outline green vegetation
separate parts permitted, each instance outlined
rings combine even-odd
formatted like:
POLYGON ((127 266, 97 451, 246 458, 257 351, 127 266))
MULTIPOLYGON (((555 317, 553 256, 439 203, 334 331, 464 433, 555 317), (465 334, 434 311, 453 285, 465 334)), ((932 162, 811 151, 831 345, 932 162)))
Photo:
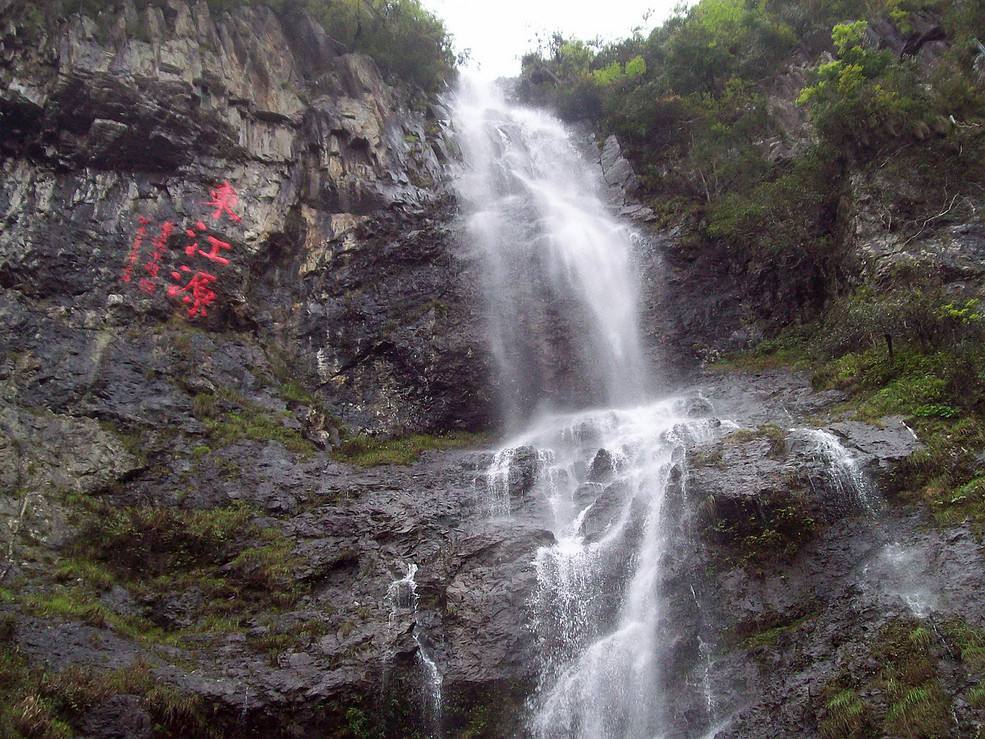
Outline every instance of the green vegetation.
POLYGON ((970 672, 980 674, 985 671, 985 630, 973 627, 959 619, 950 619, 943 624, 942 631, 948 641, 954 648, 966 669, 970 672))
POLYGON ((849 689, 838 692, 825 703, 825 716, 820 725, 821 735, 827 739, 842 739, 849 737, 859 736, 864 726, 865 705, 854 690, 849 689))
POLYGON ((886 716, 885 725, 887 731, 897 735, 912 737, 935 737, 944 735, 950 727, 950 702, 936 681, 931 681, 926 684, 904 690, 890 686, 889 689, 896 699, 886 716))
MULTIPOLYGON (((760 565, 793 558, 816 533, 817 523, 803 504, 799 496, 794 492, 789 496, 785 494, 773 500, 751 501, 729 501, 727 510, 713 495, 702 503, 698 512, 702 535, 725 548, 723 555, 727 564, 753 569, 760 565)), ((792 487, 797 481, 791 481, 792 487)))
POLYGON ((646 36, 637 30, 621 41, 604 44, 553 36, 524 58, 518 93, 531 103, 554 106, 564 118, 589 120, 603 136, 614 132, 635 164, 651 207, 668 223, 690 222, 692 238, 728 251, 735 263, 783 259, 785 279, 802 297, 795 320, 815 319, 836 288, 844 239, 843 203, 856 172, 911 186, 885 193, 887 228, 904 242, 933 233, 961 215, 973 216, 972 200, 985 185, 985 92, 977 82, 975 37, 982 33, 984 11, 968 0, 819 0, 781 3, 750 0, 701 0, 646 36), (904 35, 910 32, 914 12, 927 10, 938 14, 951 45, 932 67, 875 47, 869 22, 888 20, 904 35), (794 62, 796 53, 820 54, 826 34, 835 58, 818 66, 801 93, 776 101, 776 72, 794 62), (777 101, 793 107, 797 97, 819 136, 813 139, 791 129, 790 115, 777 111, 777 101), (961 187, 956 190, 954 173, 960 171, 961 187))
POLYGON ((277 441, 294 453, 305 455, 314 452, 314 445, 302 436, 297 430, 284 426, 278 418, 271 413, 254 408, 243 411, 233 411, 216 420, 211 420, 206 423, 211 437, 220 448, 242 439, 249 439, 257 441, 277 441))
MULTIPOLYGON (((259 525, 255 511, 241 504, 209 510, 188 510, 142 506, 113 507, 87 498, 76 513, 81 533, 53 574, 56 581, 19 595, 3 591, 0 601, 41 616, 69 619, 112 630, 151 648, 161 645, 182 645, 187 641, 241 630, 244 622, 261 614, 270 615, 294 604, 306 586, 295 577, 299 564, 292 545, 280 529, 259 525), (140 615, 117 613, 100 596, 118 584, 145 605, 164 601, 178 592, 194 593, 184 626, 163 628, 140 615)), ((295 641, 312 636, 318 627, 310 623, 291 633, 295 641)))
POLYGON ((252 636, 247 639, 247 643, 254 649, 268 654, 272 663, 276 664, 278 656, 289 651, 299 649, 311 641, 328 633, 328 626, 322 621, 310 620, 299 624, 294 624, 287 626, 277 626, 273 625, 265 632, 257 636, 252 636))
POLYGON ((298 596, 293 572, 297 567, 290 542, 278 528, 261 528, 254 522, 255 512, 247 506, 238 504, 209 510, 184 510, 176 508, 138 507, 109 508, 97 506, 87 518, 77 545, 80 555, 91 561, 83 570, 100 572, 104 579, 108 570, 130 582, 132 587, 160 592, 167 590, 184 576, 195 582, 216 601, 233 601, 245 607, 253 599, 288 605, 298 596))
POLYGON ((985 683, 982 683, 971 689, 968 695, 968 700, 969 704, 976 708, 980 709, 985 708, 985 683))
POLYGON ((149 664, 138 660, 128 667, 110 671, 98 671, 71 667, 56 673, 42 672, 30 669, 17 648, 0 649, 0 735, 14 739, 67 739, 78 734, 74 724, 89 710, 98 706, 112 696, 122 694, 136 696, 155 724, 156 735, 214 737, 220 735, 210 708, 202 698, 185 694, 161 682, 153 673, 149 664))
POLYGON ((786 431, 774 424, 766 424, 754 429, 740 429, 731 433, 724 439, 727 444, 742 444, 755 439, 764 439, 769 441, 770 445, 769 455, 777 458, 785 456, 787 452, 786 431))
POLYGON ((900 465, 894 485, 905 499, 927 503, 939 524, 948 525, 969 521, 985 534, 985 491, 978 456, 985 447, 985 326, 977 298, 956 298, 926 280, 901 275, 891 287, 878 290, 866 286, 835 302, 822 319, 779 336, 747 354, 727 359, 724 366, 747 368, 787 365, 813 369, 813 383, 819 389, 838 388, 851 397, 846 407, 862 419, 876 424, 885 416, 903 416, 925 446, 900 465))
POLYGON ((394 439, 378 439, 368 436, 359 436, 347 439, 332 454, 336 460, 363 467, 371 467, 389 464, 408 465, 416 461, 424 451, 470 447, 483 443, 485 436, 461 432, 453 432, 443 436, 415 435, 394 439))
POLYGON ((812 615, 805 615, 790 621, 777 623, 750 635, 743 640, 740 645, 742 649, 754 649, 758 647, 773 646, 784 636, 795 632, 803 625, 812 619, 812 615))
POLYGON ((348 730, 352 736, 358 739, 368 739, 376 735, 371 727, 369 718, 363 710, 355 707, 351 707, 346 710, 345 716, 348 730))
MULTIPOLYGON (((879 666, 878 672, 848 668, 825 687, 818 715, 821 732, 826 737, 856 737, 886 735, 929 739, 946 735, 954 729, 949 691, 956 693, 965 682, 966 676, 980 671, 981 665, 962 657, 960 668, 955 672, 952 655, 981 642, 982 633, 958 619, 934 626, 924 621, 896 620, 885 627, 872 642, 865 661, 879 666)), ((970 701, 976 699, 974 687, 969 694, 970 701)))
POLYGON ((217 393, 199 393, 192 400, 192 413, 207 427, 211 444, 203 449, 197 448, 195 453, 197 457, 207 456, 208 452, 225 447, 242 440, 267 441, 277 441, 294 454, 311 455, 316 447, 298 431, 284 423, 294 416, 288 411, 280 413, 265 408, 234 391, 224 390, 217 393))

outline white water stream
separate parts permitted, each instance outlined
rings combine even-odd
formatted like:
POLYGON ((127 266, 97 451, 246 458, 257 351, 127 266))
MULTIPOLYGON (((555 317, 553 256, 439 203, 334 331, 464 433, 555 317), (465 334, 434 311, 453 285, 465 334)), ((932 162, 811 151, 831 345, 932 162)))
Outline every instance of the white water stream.
POLYGON ((633 231, 609 212, 600 195, 599 175, 562 124, 549 115, 508 105, 491 87, 466 83, 458 100, 456 115, 467 167, 459 186, 469 217, 468 232, 486 264, 488 329, 503 385, 504 416, 527 427, 498 453, 484 478, 490 516, 509 516, 511 468, 521 447, 537 449, 535 490, 557 543, 538 552, 535 630, 541 649, 540 681, 530 706, 529 730, 538 736, 649 737, 661 734, 663 707, 658 686, 661 663, 659 578, 666 537, 663 511, 687 444, 721 434, 720 425, 686 417, 677 401, 645 402, 647 377, 640 347, 638 311, 639 289, 633 231), (583 405, 597 405, 603 409, 563 413, 558 408, 575 404, 555 387, 566 383, 583 405), (552 353, 566 348, 576 366, 551 367, 552 353))
POLYGON ((458 185, 468 218, 467 233, 485 264, 486 310, 489 338, 497 364, 506 417, 515 424, 527 420, 533 410, 557 401, 582 407, 587 403, 610 405, 637 402, 643 398, 645 375, 637 320, 639 292, 633 255, 634 231, 609 213, 599 193, 600 177, 560 121, 544 113, 508 105, 491 85, 465 80, 456 102, 455 117, 466 164, 458 185), (573 356, 576 367, 561 366, 573 356))

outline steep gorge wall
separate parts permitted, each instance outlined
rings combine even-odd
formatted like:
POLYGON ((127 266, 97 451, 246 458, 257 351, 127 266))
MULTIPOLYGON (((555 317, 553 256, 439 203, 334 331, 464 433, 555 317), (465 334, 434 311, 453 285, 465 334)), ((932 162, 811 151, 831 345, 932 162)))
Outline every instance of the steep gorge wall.
MULTIPOLYGON (((353 427, 385 432, 483 426, 489 417, 483 360, 477 349, 472 279, 447 234, 452 199, 445 188, 446 168, 453 154, 446 132, 448 114, 439 103, 384 83, 370 58, 341 54, 329 36, 303 12, 278 16, 265 6, 241 7, 226 13, 176 0, 140 10, 125 2, 122 13, 45 19, 31 4, 4 2, 0 74, 0 118, 3 128, 0 257, 8 360, 45 368, 19 391, 26 402, 46 405, 59 386, 58 408, 74 411, 95 385, 106 388, 86 410, 106 417, 157 419, 130 383, 110 376, 145 364, 137 358, 174 353, 161 330, 207 329, 212 341, 250 344, 277 358, 353 427), (214 300, 192 317, 185 287, 199 270, 213 276, 214 300), (211 230, 194 236, 221 240, 220 261, 183 253, 198 222, 211 230), (209 203, 211 192, 226 181, 235 189, 237 221, 209 203), (173 224, 152 277, 145 268, 164 223, 173 224)), ((242 385, 247 374, 271 374, 264 360, 255 355, 234 371, 242 385)), ((187 408, 189 398, 165 391, 164 405, 187 408)))

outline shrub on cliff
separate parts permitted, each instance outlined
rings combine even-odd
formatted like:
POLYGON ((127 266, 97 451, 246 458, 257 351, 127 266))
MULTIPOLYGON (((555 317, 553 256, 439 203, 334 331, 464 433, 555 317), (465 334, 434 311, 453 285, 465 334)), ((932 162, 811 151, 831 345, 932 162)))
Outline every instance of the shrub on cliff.
MULTIPOLYGON (((457 60, 452 40, 441 20, 422 6, 419 0, 270 0, 271 2, 289 6, 293 4, 306 7, 333 37, 349 50, 368 54, 373 57, 385 72, 405 80, 429 92, 437 91, 453 78, 457 60)), ((239 0, 221 0, 225 2, 235 2, 239 0)))

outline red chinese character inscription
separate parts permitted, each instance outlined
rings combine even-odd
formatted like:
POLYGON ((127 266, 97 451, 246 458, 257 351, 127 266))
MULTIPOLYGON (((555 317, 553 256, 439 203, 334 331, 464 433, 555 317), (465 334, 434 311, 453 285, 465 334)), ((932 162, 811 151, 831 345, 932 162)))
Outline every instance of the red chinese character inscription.
POLYGON ((210 191, 211 200, 209 201, 208 206, 216 208, 212 216, 212 220, 217 220, 224 214, 229 216, 234 222, 240 222, 241 218, 232 209, 238 204, 238 195, 236 191, 228 181, 224 181, 222 184, 210 191))
POLYGON ((146 231, 146 227, 151 221, 140 215, 138 219, 139 226, 136 232, 127 260, 122 276, 123 281, 129 283, 132 279, 133 270, 139 257, 139 254, 146 231))
MULTIPOLYGON (((168 297, 181 297, 182 301, 189 306, 188 317, 193 318, 199 315, 207 317, 207 307, 216 299, 216 293, 208 287, 216 281, 216 276, 203 272, 195 272, 187 284, 182 287, 178 285, 171 285, 168 289, 168 297)), ((179 281, 183 278, 178 271, 172 273, 172 277, 175 281, 179 281)), ((192 273, 191 268, 182 265, 181 272, 192 273)))
MULTIPOLYGON (((208 308, 218 297, 212 286, 217 282, 217 277, 209 272, 198 270, 186 265, 181 265, 170 273, 174 284, 168 286, 167 295, 171 298, 180 299, 187 308, 189 319, 208 315, 208 308)), ((200 219, 190 228, 184 229, 188 240, 183 249, 185 256, 192 258, 200 257, 222 267, 230 265, 230 259, 224 256, 222 252, 231 252, 232 244, 208 233, 209 227, 200 219)), ((165 221, 152 244, 152 251, 144 267, 146 276, 139 280, 138 286, 141 291, 151 296, 156 294, 162 259, 167 250, 168 243, 176 227, 172 221, 165 221)), ((234 210, 238 203, 238 193, 227 180, 211 190, 207 206, 214 209, 210 218, 214 222, 226 217, 237 223, 241 222, 241 218, 234 210)), ((122 276, 123 282, 131 282, 151 220, 141 215, 138 219, 139 225, 127 257, 122 276)))

